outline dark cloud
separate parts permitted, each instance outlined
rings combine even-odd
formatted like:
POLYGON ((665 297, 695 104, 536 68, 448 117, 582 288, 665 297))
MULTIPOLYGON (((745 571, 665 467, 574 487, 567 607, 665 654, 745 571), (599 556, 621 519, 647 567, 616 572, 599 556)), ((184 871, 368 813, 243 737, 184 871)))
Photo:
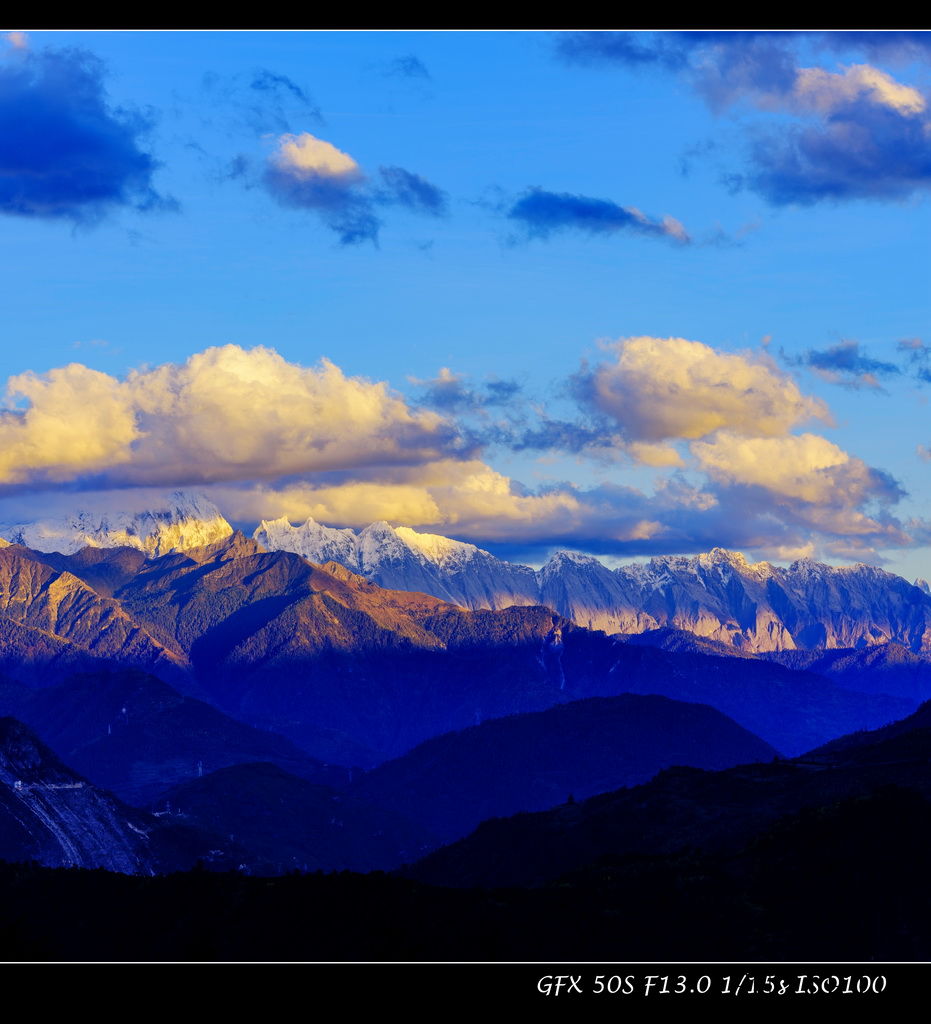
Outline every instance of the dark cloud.
POLYGON ((665 69, 677 69, 685 67, 688 53, 683 48, 676 32, 665 35, 643 34, 628 32, 563 32, 558 38, 556 45, 557 56, 568 63, 590 65, 618 64, 635 67, 649 67, 658 66, 665 69))
POLYGON ((306 92, 292 80, 284 75, 275 73, 263 68, 259 68, 254 71, 249 87, 254 91, 279 98, 284 93, 288 93, 306 107, 313 107, 312 100, 306 92))
POLYGON ((422 177, 400 167, 392 166, 388 167, 382 166, 378 172, 385 186, 374 194, 376 201, 383 204, 402 206, 415 212, 435 216, 444 216, 448 211, 448 198, 446 193, 422 177))
POLYGON ((598 449, 614 449, 618 442, 617 434, 599 424, 589 424, 579 421, 571 421, 543 418, 538 426, 525 429, 517 433, 510 439, 509 446, 516 451, 535 451, 550 452, 557 451, 566 453, 595 455, 598 449))
POLYGON ((489 379, 478 385, 471 384, 466 377, 444 369, 437 378, 424 381, 410 380, 418 395, 417 407, 430 409, 455 418, 464 442, 472 450, 498 448, 516 452, 561 452, 599 457, 609 450, 615 460, 614 446, 618 443, 617 431, 605 420, 587 415, 574 421, 552 418, 528 398, 522 385, 516 380, 489 379))
POLYGON ((393 59, 382 72, 384 77, 392 77, 412 79, 418 79, 424 81, 431 81, 431 76, 425 65, 413 53, 393 59))
POLYGON ((517 381, 493 379, 475 387, 469 385, 464 375, 454 374, 444 369, 438 377, 430 380, 410 380, 419 393, 419 405, 441 412, 461 414, 485 410, 489 408, 510 406, 522 399, 522 387, 517 381))
POLYGON ((375 212, 372 203, 359 184, 316 174, 295 175, 271 162, 266 168, 262 180, 264 186, 277 202, 286 207, 313 211, 318 214, 326 226, 338 235, 341 245, 354 245, 366 242, 377 243, 382 222, 375 212))
POLYGON ((566 63, 593 66, 621 66, 636 70, 653 68, 685 74, 694 89, 704 96, 715 109, 723 108, 748 89, 782 93, 791 89, 795 76, 793 52, 800 34, 776 32, 673 31, 652 33, 608 32, 564 33, 559 37, 556 48, 557 56, 566 63))
MULTIPOLYGON (((796 45, 802 33, 745 30, 737 32, 706 30, 701 31, 638 32, 618 31, 565 32, 558 36, 555 49, 557 57, 565 63, 594 66, 620 65, 636 69, 654 67, 669 71, 690 70, 694 53, 714 48, 722 53, 738 51, 748 46, 758 51, 755 59, 759 62, 761 54, 781 65, 782 61, 776 51, 796 45)), ((746 60, 738 55, 725 58, 734 68, 746 60)))
POLYGON ((867 102, 852 103, 820 123, 759 134, 750 144, 748 172, 729 176, 728 182, 734 189, 747 188, 760 194, 773 205, 810 205, 825 200, 842 201, 860 199, 897 200, 931 187, 931 121, 926 117, 904 115, 895 110, 867 102))
POLYGON ((786 66, 783 55, 796 51, 804 43, 834 52, 861 52, 871 58, 900 61, 928 59, 931 54, 931 34, 927 31, 834 31, 701 30, 695 31, 642 32, 618 31, 563 32, 557 37, 555 52, 558 59, 569 64, 596 66, 620 65, 635 69, 655 67, 669 71, 692 70, 696 54, 715 52, 715 59, 744 74, 748 73, 759 80, 760 75, 769 76, 786 66), (746 66, 751 61, 764 67, 752 69, 746 66))
POLYGON ((790 93, 796 81, 797 71, 794 52, 785 44, 790 41, 785 36, 747 36, 736 46, 731 38, 723 41, 719 38, 707 41, 713 45, 713 59, 700 59, 689 73, 693 87, 708 103, 713 110, 720 112, 750 93, 782 97, 790 93))
POLYGON ((578 231, 593 235, 613 235, 619 232, 630 232, 652 236, 670 238, 683 244, 690 240, 682 225, 672 218, 657 220, 649 218, 634 208, 624 208, 612 201, 565 193, 552 193, 535 186, 527 190, 507 209, 505 216, 519 225, 526 239, 547 239, 555 233, 563 231, 578 231))
POLYGON ((813 33, 825 47, 837 51, 860 50, 871 58, 904 61, 916 59, 927 60, 931 57, 931 32, 926 31, 842 31, 813 33))
POLYGON ((795 365, 808 367, 829 382, 851 389, 870 388, 876 390, 882 390, 878 377, 902 374, 901 368, 895 364, 874 359, 864 354, 856 341, 844 341, 825 350, 808 350, 796 359, 786 360, 795 365))
POLYGON ((731 190, 750 189, 774 205, 809 205, 823 201, 898 200, 931 187, 931 120, 924 97, 913 89, 911 99, 903 99, 904 87, 882 71, 867 64, 852 64, 838 72, 811 66, 811 53, 802 58, 799 48, 865 53, 868 58, 899 62, 918 59, 926 63, 931 53, 931 34, 918 32, 734 32, 577 33, 560 36, 556 51, 561 60, 577 64, 621 66, 632 69, 654 68, 677 74, 718 113, 740 103, 744 112, 755 106, 768 113, 780 110, 795 119, 777 128, 747 121, 745 169, 723 176, 731 190))
MULTIPOLYGON (((383 223, 377 212, 378 207, 403 207, 417 213, 438 216, 446 211, 446 194, 423 178, 400 167, 382 167, 378 170, 381 186, 375 186, 352 157, 330 143, 307 132, 298 134, 284 133, 277 139, 277 148, 268 158, 258 181, 275 200, 285 207, 314 211, 329 229, 337 233, 342 245, 351 245, 369 241, 377 245, 379 232, 383 223)), ((228 176, 241 176, 239 166, 230 168, 228 176)), ((248 176, 244 183, 250 185, 248 176)))
POLYGON ((159 164, 143 145, 152 127, 152 118, 140 112, 110 106, 104 85, 105 67, 99 58, 81 49, 48 50, 17 50, 6 54, 0 68, 0 212, 30 217, 67 219, 83 224, 97 221, 116 208, 127 207, 142 211, 177 209, 177 202, 156 192, 152 178, 159 164))
MULTIPOLYGON (((383 221, 376 211, 378 206, 399 206, 421 214, 441 217, 446 211, 446 194, 424 178, 398 167, 381 167, 378 172, 385 187, 372 189, 363 175, 345 177, 311 173, 296 174, 291 170, 271 162, 266 168, 262 180, 264 187, 282 206, 315 211, 328 228, 338 234, 341 245, 351 245, 369 242, 376 244, 383 221)), ((238 166, 234 169, 237 174, 241 171, 238 166)))

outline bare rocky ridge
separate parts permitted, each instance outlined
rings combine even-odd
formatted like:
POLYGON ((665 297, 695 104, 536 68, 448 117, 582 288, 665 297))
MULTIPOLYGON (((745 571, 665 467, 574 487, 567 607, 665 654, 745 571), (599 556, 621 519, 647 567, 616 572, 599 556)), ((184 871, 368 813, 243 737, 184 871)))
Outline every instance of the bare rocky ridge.
POLYGON ((176 678, 186 670, 186 659, 182 652, 168 650, 127 614, 119 602, 111 597, 103 597, 89 584, 65 569, 58 570, 40 559, 41 555, 17 545, 10 545, 0 550, 0 633, 3 639, 0 665, 10 671, 12 666, 25 667, 40 681, 49 682, 65 673, 106 661, 148 670, 168 678, 176 678))
POLYGON ((0 720, 0 851, 5 859, 36 859, 49 866, 101 867, 125 873, 152 872, 156 863, 147 836, 148 817, 123 805, 108 793, 96 789, 68 768, 25 726, 10 717, 0 720))

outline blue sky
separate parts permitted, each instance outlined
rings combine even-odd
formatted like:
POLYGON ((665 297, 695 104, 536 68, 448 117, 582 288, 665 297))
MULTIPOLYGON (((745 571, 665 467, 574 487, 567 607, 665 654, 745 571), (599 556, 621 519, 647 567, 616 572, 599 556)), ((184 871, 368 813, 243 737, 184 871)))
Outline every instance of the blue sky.
POLYGON ((874 562, 910 577, 929 575, 930 304, 931 34, 316 32, 29 32, 28 27, 5 35, 0 61, 0 228, 5 234, 1 519, 18 520, 83 504, 140 504, 172 486, 204 490, 241 526, 280 515, 356 527, 376 519, 460 538, 536 565, 561 546, 623 561, 727 546, 759 558, 874 562))

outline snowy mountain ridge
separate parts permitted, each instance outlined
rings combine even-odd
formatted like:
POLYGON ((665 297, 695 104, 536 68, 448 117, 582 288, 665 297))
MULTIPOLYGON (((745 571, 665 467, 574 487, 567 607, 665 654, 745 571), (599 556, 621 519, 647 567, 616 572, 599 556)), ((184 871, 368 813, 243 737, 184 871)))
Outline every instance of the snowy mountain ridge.
MULTIPOLYGON (((893 640, 915 651, 931 651, 931 594, 924 580, 912 584, 882 569, 862 564, 836 568, 806 558, 781 568, 767 562, 751 563, 741 554, 718 547, 697 556, 665 556, 611 569, 592 556, 560 550, 539 571, 499 559, 476 545, 379 521, 358 531, 328 527, 309 518, 295 527, 284 517, 260 522, 252 538, 268 551, 289 551, 319 565, 334 562, 384 588, 425 593, 469 609, 499 609, 511 606, 543 605, 587 628, 628 635, 670 626, 752 652, 821 648, 864 647, 893 640)), ((234 532, 215 504, 201 495, 178 491, 145 512, 79 511, 65 517, 0 527, 0 540, 47 552, 75 553, 84 547, 132 546, 151 557, 213 544, 234 532)))
POLYGON ((11 525, 0 526, 0 536, 3 540, 39 551, 73 554, 85 547, 112 547, 125 546, 141 550, 151 557, 209 544, 231 535, 233 530, 215 505, 203 496, 189 492, 175 491, 158 506, 138 512, 81 510, 67 516, 11 525))
POLYGON ((835 568, 806 557, 785 568, 767 562, 751 563, 742 554, 718 548, 694 557, 665 556, 611 570, 596 558, 562 550, 538 571, 506 562, 474 545, 379 522, 359 531, 330 529, 310 519, 295 528, 286 518, 260 524, 253 537, 269 550, 290 550, 318 564, 333 560, 384 588, 419 591, 474 609, 498 609, 514 605, 544 604, 582 626, 612 633, 638 633, 669 626, 755 652, 830 647, 862 647, 893 640, 915 651, 931 649, 931 596, 925 587, 866 564, 835 568))

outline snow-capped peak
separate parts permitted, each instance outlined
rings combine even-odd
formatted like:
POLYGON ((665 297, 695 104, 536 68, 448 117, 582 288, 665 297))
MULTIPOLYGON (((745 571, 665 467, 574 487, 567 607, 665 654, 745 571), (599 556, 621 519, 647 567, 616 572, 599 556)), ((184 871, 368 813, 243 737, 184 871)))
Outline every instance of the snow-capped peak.
POLYGON ((67 516, 0 527, 0 535, 8 541, 41 551, 72 554, 84 547, 132 547, 144 551, 152 557, 211 544, 232 534, 232 528, 214 504, 203 495, 182 491, 176 491, 153 506, 141 511, 127 511, 116 508, 79 510, 67 516))
POLYGON ((262 520, 252 537, 268 550, 279 550, 290 551, 318 564, 336 561, 355 571, 358 567, 356 547, 357 541, 355 533, 350 529, 338 529, 326 527, 310 518, 298 526, 293 526, 285 516, 272 521, 262 520))
POLYGON ((424 556, 428 561, 441 565, 451 562, 461 563, 469 560, 481 550, 474 545, 450 539, 439 535, 419 533, 407 527, 396 527, 394 533, 413 550, 424 556))

